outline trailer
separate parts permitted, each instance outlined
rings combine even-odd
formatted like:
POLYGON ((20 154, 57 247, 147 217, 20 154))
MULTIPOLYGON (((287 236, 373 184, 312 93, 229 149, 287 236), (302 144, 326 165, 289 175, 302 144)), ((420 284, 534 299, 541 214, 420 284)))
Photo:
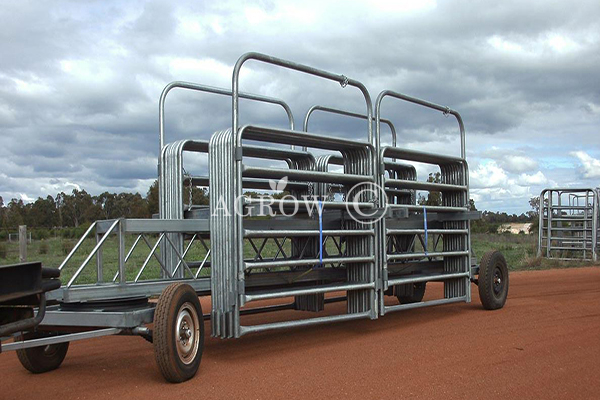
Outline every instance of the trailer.
POLYGON ((45 315, 39 326, 3 339, 2 351, 16 350, 24 367, 35 373, 59 368, 71 341, 111 335, 139 335, 153 343, 157 365, 168 382, 181 382, 194 377, 201 362, 205 335, 204 320, 209 320, 211 336, 225 339, 265 331, 361 319, 375 320, 391 312, 428 306, 471 301, 471 283, 477 284, 483 307, 492 310, 505 306, 509 283, 507 263, 500 252, 486 253, 477 264, 471 248, 470 221, 481 216, 469 208, 469 181, 464 124, 456 110, 389 90, 381 91, 374 103, 364 84, 348 77, 258 53, 241 55, 233 69, 231 90, 187 82, 174 82, 166 86, 159 100, 159 214, 153 219, 122 219, 98 221, 92 224, 59 267, 64 285, 46 294, 45 315), (284 100, 240 91, 239 78, 242 67, 249 61, 295 71, 340 86, 345 93, 351 90, 364 101, 364 113, 351 112, 334 105, 315 105, 307 110, 302 130, 297 129, 291 109, 284 100), (165 101, 173 89, 231 98, 231 126, 211 134, 209 141, 189 139, 165 143, 165 101), (433 114, 455 118, 461 153, 451 156, 402 148, 393 123, 383 116, 394 114, 394 106, 402 103, 431 110, 433 114), (240 124, 241 100, 283 109, 286 128, 250 123, 240 124), (357 139, 319 133, 309 121, 316 112, 354 122, 363 135, 357 139), (285 312, 277 322, 248 324, 245 315, 298 309, 303 317, 290 319, 285 312), (424 300, 427 283, 443 282, 443 297, 424 300), (417 174, 416 162, 440 173, 440 182, 432 182, 417 174), (440 193, 440 205, 419 205, 418 195, 440 193), (210 204, 193 204, 193 188, 205 188, 210 204), (341 301, 347 305, 342 313, 323 312, 328 304, 341 301), (210 310, 203 311, 198 296, 210 296, 210 310), (198 165, 208 165, 208 173, 191 169, 198 165), (144 256, 137 263, 134 254, 144 251, 144 256), (394 305, 384 301, 387 296, 397 299, 394 305), (392 135, 382 139, 384 126, 392 135), (275 194, 254 196, 250 191, 275 194))

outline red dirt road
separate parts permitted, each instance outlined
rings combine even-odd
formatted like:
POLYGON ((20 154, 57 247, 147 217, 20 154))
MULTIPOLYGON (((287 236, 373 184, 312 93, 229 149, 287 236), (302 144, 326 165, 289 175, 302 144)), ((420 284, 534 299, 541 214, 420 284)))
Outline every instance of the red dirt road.
MULTIPOLYGON (((405 398, 450 399, 481 398, 600 399, 600 267, 574 269, 511 273, 509 300, 503 310, 483 311, 474 286, 473 303, 453 304, 389 314, 375 321, 368 320, 250 335, 237 340, 224 341, 208 337, 200 370, 195 378, 183 384, 173 385, 164 382, 155 364, 152 346, 139 337, 110 337, 72 343, 65 361, 59 370, 40 375, 32 375, 23 369, 12 352, 0 354, 0 400, 25 399, 88 399, 153 398, 178 399, 186 398, 273 399, 398 399, 405 398)), ((248 317, 250 324, 272 320, 274 315, 264 314, 248 317)), ((339 302, 328 307, 340 310, 345 306, 339 302)), ((428 296, 439 289, 428 287, 428 296)))

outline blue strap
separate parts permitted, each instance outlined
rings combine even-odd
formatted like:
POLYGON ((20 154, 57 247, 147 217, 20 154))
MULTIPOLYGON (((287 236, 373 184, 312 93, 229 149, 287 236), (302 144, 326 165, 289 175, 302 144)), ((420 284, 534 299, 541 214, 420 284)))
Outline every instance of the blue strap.
POLYGON ((428 245, 428 239, 427 214, 426 207, 424 204, 423 208, 424 222, 424 235, 425 235, 424 239, 425 247, 424 252, 427 257, 428 251, 427 252, 428 245))
POLYGON ((321 267, 323 264, 323 230, 322 213, 323 207, 322 202, 319 198, 318 202, 318 206, 319 228, 319 260, 321 267))

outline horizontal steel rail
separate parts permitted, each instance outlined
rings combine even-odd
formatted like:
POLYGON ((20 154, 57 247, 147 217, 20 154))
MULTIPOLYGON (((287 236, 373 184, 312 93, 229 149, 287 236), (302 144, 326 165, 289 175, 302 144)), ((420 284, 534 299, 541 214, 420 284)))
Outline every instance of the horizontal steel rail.
POLYGON ((339 138, 332 136, 326 136, 303 132, 275 128, 256 125, 246 125, 239 129, 236 142, 241 143, 242 139, 265 142, 280 144, 295 145, 327 150, 344 150, 361 149, 366 147, 374 149, 369 143, 365 142, 339 138))
MULTIPOLYGON (((386 229, 386 235, 397 235, 418 234, 424 234, 426 233, 424 229, 386 229)), ((467 229, 428 229, 427 233, 432 234, 445 234, 450 235, 454 234, 467 235, 470 231, 467 229)))
MULTIPOLYGON (((552 246, 550 249, 550 251, 581 251, 592 250, 592 247, 578 247, 558 246, 552 246)), ((545 248, 546 248, 546 246, 542 246, 545 248)))
POLYGON ((12 343, 4 344, 2 346, 3 351, 17 350, 36 347, 47 346, 55 344, 75 341, 94 338, 119 334, 123 330, 114 328, 107 328, 98 330, 60 335, 22 341, 16 341, 12 343))
POLYGON ((340 173, 328 172, 314 171, 294 170, 274 168, 252 167, 244 167, 242 171, 243 176, 258 178, 265 178, 280 179, 286 177, 289 179, 303 180, 315 182, 334 182, 342 184, 354 184, 373 181, 373 177, 369 175, 361 175, 340 173))
POLYGON ((374 234, 373 230, 368 229, 358 230, 321 230, 323 231, 315 230, 258 230, 244 229, 244 238, 263 238, 286 237, 294 237, 317 236, 321 233, 324 237, 329 236, 360 236, 362 235, 373 236, 374 234))
POLYGON ((387 257, 388 261, 405 260, 417 258, 425 258, 444 257, 448 257, 465 256, 470 254, 470 251, 467 250, 463 251, 450 251, 432 252, 424 253, 426 252, 399 254, 389 254, 387 257))
POLYGON ((247 302, 295 296, 322 293, 367 289, 374 289, 376 285, 372 282, 369 283, 358 283, 338 284, 324 285, 312 287, 306 287, 294 289, 286 289, 273 291, 255 292, 244 295, 245 302, 247 302))
POLYGON ((385 179, 385 186, 391 186, 406 189, 422 190, 431 191, 468 191, 468 185, 461 185, 449 184, 426 182, 420 182, 407 180, 395 179, 385 179))
POLYGON ((457 273, 453 273, 431 274, 426 274, 422 276, 409 276, 398 278, 390 278, 388 282, 391 285, 414 283, 434 281, 440 281, 452 279, 462 278, 466 278, 470 277, 470 272, 461 272, 457 273))
POLYGON ((469 212, 469 208, 467 207, 440 206, 420 205, 391 204, 390 204, 389 203, 389 208, 394 209, 405 209, 409 211, 421 211, 425 210, 428 212, 451 213, 469 212))
POLYGON ((337 315, 313 318, 299 320, 295 320, 248 326, 240 326, 240 336, 246 334, 279 329, 288 329, 298 327, 316 325, 361 319, 372 318, 371 311, 363 312, 349 314, 337 315))
POLYGON ((471 300, 466 296, 459 296, 461 297, 447 298, 434 300, 415 303, 403 304, 391 306, 385 306, 385 313, 389 312, 405 310, 413 309, 431 306, 441 305, 454 303, 461 302, 468 302, 471 300))
MULTIPOLYGON (((272 190, 269 179, 251 178, 244 177, 243 180, 243 187, 246 189, 251 189, 272 190)), ((192 186, 209 186, 209 176, 193 176, 190 178, 185 178, 183 182, 186 186, 191 182, 192 186)), ((306 191, 309 185, 309 182, 292 182, 294 181, 286 183, 286 190, 302 190, 306 191)))
POLYGON ((56 305, 49 310, 40 326, 60 327, 58 326, 101 327, 106 327, 124 329, 133 328, 147 324, 152 323, 155 309, 151 303, 147 307, 139 309, 123 307, 123 309, 119 310, 102 309, 98 310, 65 310, 56 305))
MULTIPOLYGON (((244 269, 263 268, 270 268, 296 266, 308 266, 321 264, 320 258, 309 258, 307 259, 281 260, 254 262, 244 262, 244 269)), ((322 264, 341 263, 349 264, 352 263, 365 263, 374 262, 374 256, 356 256, 354 257, 324 257, 322 260, 322 264)))
MULTIPOLYGON (((274 207, 282 206, 287 207, 295 207, 299 206, 299 211, 310 209, 315 213, 317 212, 318 203, 316 199, 306 200, 294 200, 272 199, 265 200, 265 199, 245 197, 243 202, 248 205, 259 205, 270 204, 274 207)), ((345 209, 349 206, 355 206, 364 209, 372 209, 376 208, 375 204, 368 202, 354 202, 322 201, 321 203, 324 210, 327 209, 345 209)))
POLYGON ((432 164, 437 164, 462 163, 466 162, 463 158, 446 155, 436 154, 401 148, 391 147, 386 147, 385 152, 386 156, 392 158, 397 158, 409 161, 432 164))

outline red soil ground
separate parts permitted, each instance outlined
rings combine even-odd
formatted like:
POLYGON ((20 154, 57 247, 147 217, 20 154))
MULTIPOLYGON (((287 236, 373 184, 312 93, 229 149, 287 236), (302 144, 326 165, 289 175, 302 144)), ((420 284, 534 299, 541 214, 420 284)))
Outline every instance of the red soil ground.
MULTIPOLYGON (((487 311, 482 309, 474 286, 472 304, 454 304, 392 313, 374 321, 366 320, 250 335, 237 340, 207 339, 200 369, 194 379, 179 385, 165 383, 155 364, 152 346, 139 337, 108 337, 72 343, 65 361, 59 370, 34 376, 21 367, 13 352, 0 354, 0 399, 153 399, 218 398, 241 399, 404 399, 526 398, 557 399, 600 399, 600 267, 575 269, 511 273, 509 300, 503 310, 487 311)), ((274 314, 248 316, 248 323, 268 322, 277 318, 274 314)), ((333 311, 341 312, 345 304, 338 303, 327 306, 333 311)), ((427 296, 435 295, 439 288, 429 287, 427 296)), ((208 304, 203 300, 206 313, 208 304)))

